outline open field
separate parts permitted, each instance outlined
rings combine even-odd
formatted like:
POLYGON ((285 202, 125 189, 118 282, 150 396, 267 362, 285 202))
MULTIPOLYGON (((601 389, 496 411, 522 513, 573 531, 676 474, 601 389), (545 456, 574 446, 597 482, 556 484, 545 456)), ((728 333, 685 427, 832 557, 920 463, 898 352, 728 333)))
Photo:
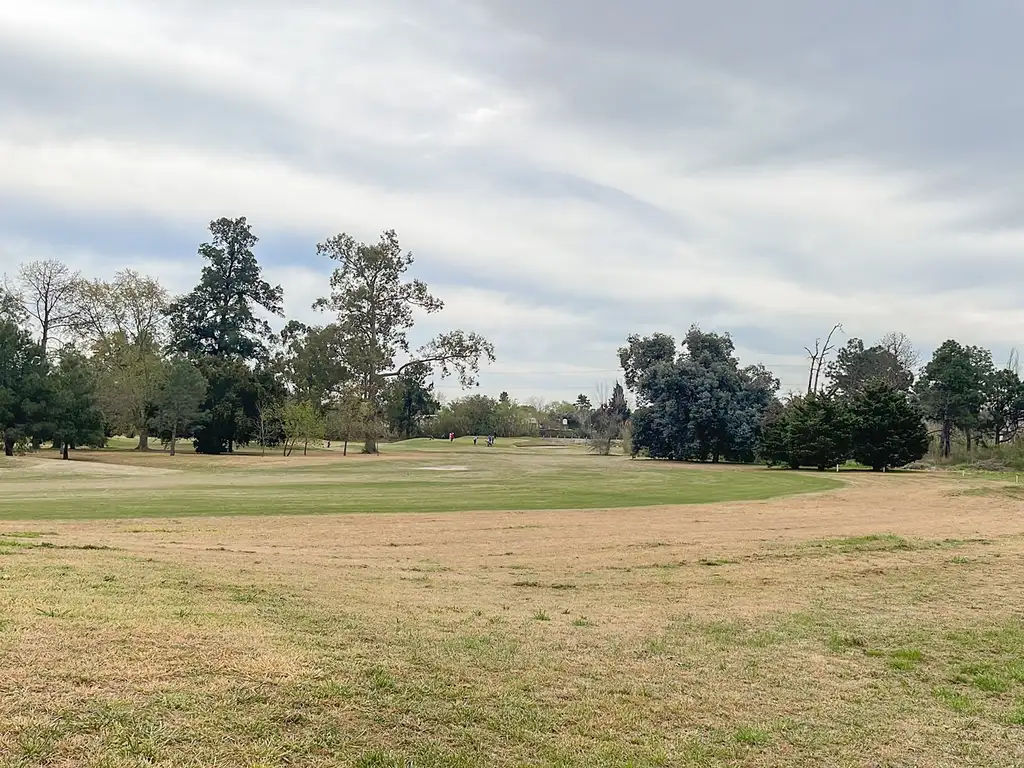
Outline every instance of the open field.
POLYGON ((432 445, 429 454, 340 461, 328 455, 252 471, 245 456, 213 462, 192 456, 182 471, 168 471, 167 457, 106 454, 99 469, 7 465, 0 483, 0 658, 0 766, 353 766, 364 768, 511 766, 1012 766, 1024 763, 1024 498, 1003 480, 956 476, 847 473, 840 488, 767 500, 728 502, 735 484, 762 498, 786 492, 774 482, 837 482, 813 474, 667 466, 579 455, 449 452, 432 445), (472 482, 481 505, 511 485, 517 498, 531 499, 517 475, 549 489, 544 473, 571 477, 579 489, 600 483, 611 500, 640 499, 627 509, 437 512, 472 482), (184 517, 255 502, 264 511, 310 512, 350 488, 372 500, 371 486, 405 514, 184 517), (110 502, 115 491, 139 502, 144 516, 169 512, 159 497, 173 495, 181 515, 132 520, 132 505, 110 502), (417 489, 386 490, 404 472, 417 489), (431 471, 422 466, 469 466, 471 471, 431 471), (222 494, 236 487, 243 500, 226 502, 222 494))
POLYGON ((554 446, 534 441, 491 448, 466 442, 423 441, 388 446, 380 457, 353 455, 344 458, 337 449, 283 458, 275 452, 264 457, 248 454, 214 457, 185 453, 172 457, 163 453, 138 454, 131 451, 80 451, 73 462, 60 461, 54 452, 0 462, 0 519, 75 518, 386 512, 425 512, 623 507, 771 498, 801 492, 836 488, 834 477, 730 468, 708 471, 644 461, 589 455, 581 446, 554 446))

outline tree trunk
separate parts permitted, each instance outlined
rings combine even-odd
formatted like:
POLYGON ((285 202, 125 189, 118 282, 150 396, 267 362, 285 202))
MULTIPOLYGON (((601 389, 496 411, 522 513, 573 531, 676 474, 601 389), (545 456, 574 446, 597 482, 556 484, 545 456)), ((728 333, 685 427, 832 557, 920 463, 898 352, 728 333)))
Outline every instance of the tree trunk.
POLYGON ((176 424, 172 428, 170 447, 170 455, 173 456, 175 455, 176 445, 176 424))
POLYGON ((347 456, 348 437, 347 439, 347 437, 344 439, 343 456, 347 456))
POLYGON ((148 427, 144 426, 139 429, 139 440, 138 445, 135 450, 140 451, 149 451, 149 436, 148 427))
POLYGON ((308 440, 307 438, 304 442, 304 446, 303 455, 306 456, 308 455, 307 451, 308 447, 308 440))
POLYGON ((233 453, 234 442, 233 439, 229 439, 228 452, 229 453, 233 453))
POLYGON ((364 444, 363 453, 366 454, 378 454, 379 452, 376 439, 371 437, 367 437, 364 444))
POLYGON ((65 441, 62 446, 62 460, 69 460, 69 443, 65 441))
POLYGON ((966 444, 968 455, 970 455, 972 450, 972 435, 970 429, 965 430, 966 440, 966 444))
POLYGON ((944 422, 942 428, 940 440, 940 453, 943 458, 949 458, 951 454, 951 444, 952 424, 948 422, 944 422))
POLYGON ((3 437, 4 447, 4 452, 6 456, 10 457, 14 455, 14 449, 16 442, 13 436, 5 433, 3 437))

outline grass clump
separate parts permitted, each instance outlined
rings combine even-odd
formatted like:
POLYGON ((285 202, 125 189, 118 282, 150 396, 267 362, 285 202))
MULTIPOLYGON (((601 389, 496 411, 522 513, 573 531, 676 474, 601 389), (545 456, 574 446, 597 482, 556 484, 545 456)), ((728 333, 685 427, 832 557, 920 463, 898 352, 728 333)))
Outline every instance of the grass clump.
POLYGON ((941 687, 933 690, 933 696, 941 702, 951 710, 959 714, 967 715, 972 714, 977 711, 977 707, 968 696, 964 694, 947 687, 941 687))
POLYGON ((910 671, 917 668, 923 660, 924 656, 920 650, 913 648, 907 648, 894 651, 890 654, 889 661, 889 666, 894 669, 900 671, 910 671))
POLYGON ((771 743, 771 736, 766 732, 758 728, 746 726, 742 726, 735 732, 734 736, 735 742, 748 746, 763 746, 771 743))

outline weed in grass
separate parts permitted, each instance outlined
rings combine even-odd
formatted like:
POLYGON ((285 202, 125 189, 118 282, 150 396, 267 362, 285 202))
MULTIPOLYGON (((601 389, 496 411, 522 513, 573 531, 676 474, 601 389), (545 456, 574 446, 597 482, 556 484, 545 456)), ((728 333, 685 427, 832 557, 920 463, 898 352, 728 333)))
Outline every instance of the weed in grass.
POLYGON ((571 622, 572 626, 580 628, 593 627, 593 622, 586 617, 578 617, 571 622))
POLYGON ((727 565, 736 564, 738 561, 726 559, 709 559, 705 558, 698 561, 699 565, 710 567, 718 567, 727 565))
POLYGON ((956 564, 969 564, 975 561, 970 558, 961 556, 955 556, 951 559, 951 563, 956 564))
POLYGON ((869 535, 829 539, 809 543, 807 546, 812 548, 829 549, 844 552, 904 551, 910 551, 913 547, 907 539, 893 534, 873 534, 869 535))
POLYGON ((975 674, 971 681, 974 687, 983 692, 990 693, 1003 693, 1009 690, 1010 686, 1006 680, 996 675, 988 673, 975 674))
POLYGON ((923 660, 923 655, 920 650, 912 648, 907 648, 894 651, 890 654, 889 662, 889 666, 894 669, 900 671, 910 671, 916 668, 923 660))
POLYGON ((66 618, 70 617, 71 613, 69 609, 41 608, 36 608, 37 613, 40 615, 51 618, 66 618))
POLYGON ((738 728, 734 735, 735 742, 749 746, 763 746, 771 743, 771 738, 768 733, 758 728, 745 726, 738 728))
POLYGON ((543 610, 537 610, 533 616, 534 620, 539 621, 545 622, 550 621, 550 615, 543 610))
POLYGON ((940 687, 933 690, 933 696, 943 703, 950 709, 955 712, 966 715, 976 713, 977 707, 968 696, 947 687, 940 687))
POLYGON ((1007 723, 1014 726, 1024 726, 1024 700, 1019 700, 1013 710, 1007 715, 1006 720, 1007 723))
POLYGON ((861 637, 836 632, 832 632, 829 637, 827 645, 830 651, 834 653, 841 653, 853 649, 863 649, 867 647, 867 641, 861 637))
POLYGON ((529 588, 537 588, 541 587, 540 582, 531 580, 522 580, 520 581, 513 582, 512 586, 516 587, 529 588))
POLYGON ((357 758, 354 764, 354 768, 408 768, 409 763, 403 763, 400 757, 391 752, 372 750, 374 751, 364 753, 357 758))
POLYGON ((669 642, 666 636, 649 637, 645 642, 645 649, 646 655, 653 656, 663 656, 667 654, 669 650, 669 642))
POLYGON ((397 688, 396 682, 388 670, 380 666, 373 666, 367 672, 367 677, 370 689, 376 692, 394 692, 397 688))

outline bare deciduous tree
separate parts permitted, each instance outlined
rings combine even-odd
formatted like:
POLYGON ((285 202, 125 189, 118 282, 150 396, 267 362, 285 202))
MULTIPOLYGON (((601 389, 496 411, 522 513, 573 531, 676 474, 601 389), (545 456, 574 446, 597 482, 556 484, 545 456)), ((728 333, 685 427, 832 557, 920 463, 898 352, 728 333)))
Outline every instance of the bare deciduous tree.
POLYGON ((77 329, 84 338, 94 344, 108 340, 113 334, 122 334, 128 344, 141 349, 163 345, 166 333, 166 313, 169 302, 168 292, 155 279, 127 269, 117 273, 111 282, 99 280, 82 281, 80 285, 80 306, 77 329))
POLYGON ((879 346, 890 352, 903 367, 915 375, 920 365, 920 355, 906 334, 894 331, 883 336, 879 342, 879 346))
POLYGON ((74 272, 64 263, 51 259, 23 264, 19 271, 19 286, 26 313, 39 325, 40 344, 46 353, 50 339, 57 338, 62 331, 73 330, 80 317, 79 295, 80 281, 78 272, 74 272))
POLYGON ((820 338, 816 339, 813 352, 809 347, 805 347, 809 357, 810 363, 807 389, 808 393, 814 393, 818 391, 821 372, 830 354, 836 348, 831 339, 837 331, 842 332, 842 323, 836 323, 830 331, 822 347, 820 338))

